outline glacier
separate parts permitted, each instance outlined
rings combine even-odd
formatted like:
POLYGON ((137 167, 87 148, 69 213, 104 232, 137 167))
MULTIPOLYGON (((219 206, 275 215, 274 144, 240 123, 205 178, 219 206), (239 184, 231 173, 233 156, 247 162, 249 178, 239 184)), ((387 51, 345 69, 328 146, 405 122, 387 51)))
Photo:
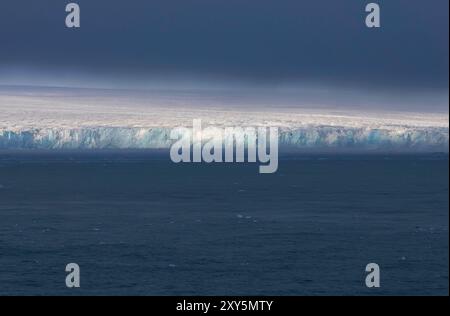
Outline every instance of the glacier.
POLYGON ((420 152, 449 152, 449 122, 448 113, 410 112, 405 111, 385 110, 377 112, 362 108, 337 108, 274 105, 246 106, 248 99, 244 99, 242 104, 236 104, 237 98, 228 99, 193 94, 179 95, 165 92, 142 96, 134 93, 113 93, 101 91, 79 91, 67 89, 53 90, 0 90, 0 149, 47 149, 51 150, 68 149, 168 149, 173 142, 170 138, 172 128, 180 126, 192 127, 192 119, 202 119, 206 126, 227 127, 239 126, 244 127, 274 126, 279 128, 279 138, 280 150, 348 152, 420 152))
MULTIPOLYGON (((308 128, 286 129, 280 129, 279 142, 281 149, 302 150, 319 150, 358 151, 407 152, 448 152, 449 142, 449 130, 444 128, 413 128, 391 129, 373 129, 365 127, 356 128, 321 126, 313 126, 308 128)), ((171 128, 149 128, 94 127, 78 129, 61 129, 51 128, 17 131, 0 130, 0 149, 164 149, 169 148, 173 141, 170 137, 171 128)))

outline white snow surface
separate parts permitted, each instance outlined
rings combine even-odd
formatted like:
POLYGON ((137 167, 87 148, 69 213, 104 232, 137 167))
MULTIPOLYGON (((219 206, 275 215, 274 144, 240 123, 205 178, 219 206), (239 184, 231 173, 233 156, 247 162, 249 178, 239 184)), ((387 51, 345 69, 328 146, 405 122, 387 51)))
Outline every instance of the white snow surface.
POLYGON ((222 96, 219 92, 184 91, 180 92, 160 91, 149 93, 91 90, 62 89, 26 90, 2 89, 0 93, 0 148, 72 149, 135 148, 168 148, 173 141, 169 138, 171 129, 179 126, 192 127, 192 119, 201 119, 204 127, 212 125, 218 127, 245 127, 274 126, 280 128, 280 146, 297 150, 316 150, 378 152, 448 152, 449 140, 449 113, 433 113, 412 111, 374 110, 363 107, 336 107, 324 105, 288 104, 272 99, 266 102, 249 98, 231 95, 222 96))

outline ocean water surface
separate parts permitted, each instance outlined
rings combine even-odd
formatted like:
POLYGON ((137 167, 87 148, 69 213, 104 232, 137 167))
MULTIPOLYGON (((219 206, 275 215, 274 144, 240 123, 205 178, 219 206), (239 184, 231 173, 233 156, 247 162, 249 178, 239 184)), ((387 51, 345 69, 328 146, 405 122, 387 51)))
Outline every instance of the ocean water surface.
POLYGON ((425 294, 448 295, 449 247, 449 207, 448 155, 398 155, 354 156, 312 155, 281 158, 278 173, 260 175, 256 164, 173 164, 164 153, 15 153, 2 152, 0 156, 0 295, 356 295, 425 294), (368 289, 365 285, 365 266, 372 261, 380 265, 381 271, 381 289, 368 289), (67 289, 65 283, 65 265, 72 262, 79 264, 81 271, 81 289, 67 289))

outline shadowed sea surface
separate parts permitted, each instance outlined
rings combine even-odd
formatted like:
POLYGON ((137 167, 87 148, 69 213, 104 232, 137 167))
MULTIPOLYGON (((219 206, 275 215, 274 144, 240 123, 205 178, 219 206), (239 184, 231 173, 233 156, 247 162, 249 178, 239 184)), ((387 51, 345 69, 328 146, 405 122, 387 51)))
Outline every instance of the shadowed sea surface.
POLYGON ((449 295, 449 183, 447 155, 398 156, 328 156, 282 157, 276 174, 259 174, 257 164, 175 164, 169 161, 167 154, 113 153, 0 153, 0 294, 5 295, 334 295, 352 294, 449 295), (65 285, 65 265, 73 261, 81 266, 81 289, 68 289, 65 285), (379 263, 381 270, 381 289, 368 289, 365 285, 365 266, 371 262, 379 263))

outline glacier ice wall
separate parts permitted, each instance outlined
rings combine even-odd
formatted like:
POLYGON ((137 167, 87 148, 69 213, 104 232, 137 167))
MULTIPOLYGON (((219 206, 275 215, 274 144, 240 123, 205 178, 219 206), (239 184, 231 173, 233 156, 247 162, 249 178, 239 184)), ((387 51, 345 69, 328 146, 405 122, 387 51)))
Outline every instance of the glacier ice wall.
MULTIPOLYGON (((419 127, 387 128, 321 126, 309 126, 296 128, 281 128, 279 134, 279 144, 282 149, 303 150, 326 150, 359 151, 416 152, 448 152, 449 146, 449 128, 441 127, 423 128, 419 127)), ((0 130, 0 149, 160 149, 169 148, 173 142, 170 138, 171 128, 141 128, 119 127, 84 127, 75 129, 53 128, 30 129, 17 131, 0 130)))
POLYGON ((224 94, 220 92, 209 93, 186 91, 181 94, 172 92, 158 92, 141 95, 135 92, 87 90, 59 89, 4 89, 0 88, 0 149, 168 149, 172 143, 170 136, 171 129, 178 126, 192 127, 193 120, 201 119, 204 125, 222 128, 229 126, 251 127, 266 126, 279 127, 280 148, 304 151, 359 151, 366 152, 377 151, 400 152, 449 152, 449 120, 448 113, 430 111, 424 104, 422 112, 390 110, 358 107, 308 106, 300 104, 283 105, 284 99, 270 99, 265 105, 263 100, 224 94))

